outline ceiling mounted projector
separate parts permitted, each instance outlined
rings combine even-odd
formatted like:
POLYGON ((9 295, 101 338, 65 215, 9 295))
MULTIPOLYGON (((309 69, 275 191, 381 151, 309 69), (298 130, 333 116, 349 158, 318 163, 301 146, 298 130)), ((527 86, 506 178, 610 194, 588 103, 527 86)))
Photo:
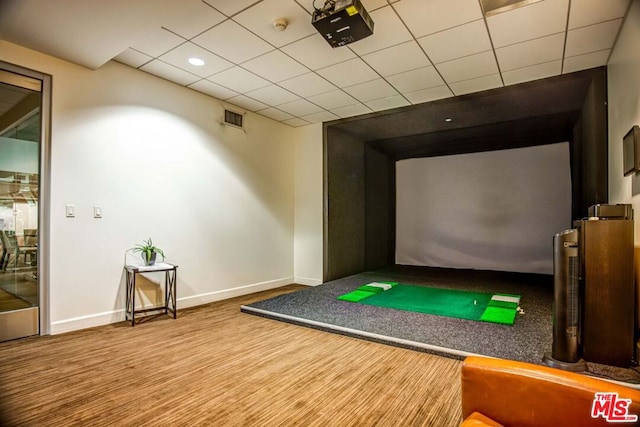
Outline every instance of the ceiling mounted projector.
POLYGON ((312 18, 312 24, 317 30, 333 48, 343 46, 367 37, 373 34, 374 23, 369 15, 359 0, 327 0, 321 9, 315 8, 312 18))

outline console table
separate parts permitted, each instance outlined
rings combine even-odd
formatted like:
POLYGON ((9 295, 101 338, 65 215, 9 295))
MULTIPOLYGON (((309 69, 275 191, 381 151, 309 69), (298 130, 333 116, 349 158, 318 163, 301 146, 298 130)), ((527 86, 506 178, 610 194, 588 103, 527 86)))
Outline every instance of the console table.
POLYGON ((177 316, 176 297, 177 265, 165 263, 157 263, 151 266, 137 265, 125 265, 126 279, 126 302, 125 319, 131 321, 131 325, 135 327, 135 319, 136 313, 142 313, 163 310, 165 314, 172 313, 175 320, 177 316), (157 272, 165 272, 165 291, 164 306, 155 307, 143 309, 136 309, 135 304, 136 278, 137 274, 144 273, 154 273, 157 272))

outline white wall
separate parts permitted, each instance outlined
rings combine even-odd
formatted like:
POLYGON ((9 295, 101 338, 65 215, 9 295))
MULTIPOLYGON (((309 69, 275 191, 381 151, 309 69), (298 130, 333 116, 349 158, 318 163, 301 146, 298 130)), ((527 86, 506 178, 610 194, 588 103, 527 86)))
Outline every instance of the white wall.
POLYGON ((323 275, 323 177, 322 124, 314 124, 297 129, 295 159, 295 214, 294 267, 296 284, 317 285, 322 283, 323 275))
POLYGON ((0 40, 0 60, 53 75, 51 181, 50 314, 53 333, 121 320, 123 316, 124 296, 123 260, 126 249, 149 237, 166 252, 168 261, 178 264, 178 307, 185 307, 290 283, 293 279, 294 185, 295 136, 298 130, 251 113, 246 116, 247 132, 219 125, 223 107, 220 101, 115 62, 92 71, 0 40), (65 218, 65 207, 67 203, 77 205, 76 218, 65 218), (93 219, 93 205, 103 206, 103 219, 93 219))
POLYGON ((632 203, 635 216, 635 244, 640 245, 640 174, 623 177, 623 160, 622 143, 623 137, 633 125, 640 125, 640 24, 640 1, 634 0, 608 63, 609 159, 609 203, 632 203))

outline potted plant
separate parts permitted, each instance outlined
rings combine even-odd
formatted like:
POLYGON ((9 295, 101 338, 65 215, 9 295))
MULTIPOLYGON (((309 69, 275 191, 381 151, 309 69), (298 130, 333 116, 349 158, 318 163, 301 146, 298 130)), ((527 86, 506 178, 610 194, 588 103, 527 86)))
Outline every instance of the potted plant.
POLYGON ((153 245, 152 239, 150 238, 142 242, 144 243, 135 245, 131 250, 136 253, 140 253, 145 265, 147 266, 151 266, 155 264, 157 254, 161 255, 163 260, 165 256, 163 250, 153 245))

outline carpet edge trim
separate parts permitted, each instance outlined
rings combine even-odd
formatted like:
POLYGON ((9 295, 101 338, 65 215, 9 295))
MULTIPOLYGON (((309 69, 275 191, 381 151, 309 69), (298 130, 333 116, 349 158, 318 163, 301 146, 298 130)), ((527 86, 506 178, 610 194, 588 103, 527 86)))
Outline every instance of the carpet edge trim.
POLYGON ((400 345, 411 346, 422 349, 432 351, 451 354, 459 357, 478 356, 494 358, 490 356, 459 350, 398 338, 359 330, 330 324, 288 315, 243 305, 239 308, 244 312, 250 313, 252 312, 272 317, 284 319, 304 324, 307 324, 326 329, 338 331, 356 336, 360 336, 381 341, 386 341, 400 345))

